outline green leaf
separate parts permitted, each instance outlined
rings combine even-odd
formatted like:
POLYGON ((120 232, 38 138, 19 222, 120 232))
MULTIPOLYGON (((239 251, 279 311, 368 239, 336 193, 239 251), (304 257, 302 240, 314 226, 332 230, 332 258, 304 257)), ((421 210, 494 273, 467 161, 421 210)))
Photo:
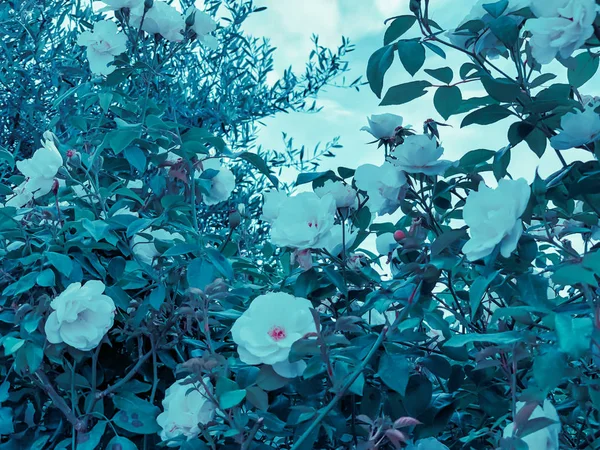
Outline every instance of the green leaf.
POLYGON ((107 445, 106 450, 138 450, 137 446, 133 442, 126 438, 121 436, 114 436, 107 445))
POLYGON ((323 271, 329 279, 344 296, 348 296, 348 289, 343 277, 339 272, 335 270, 335 266, 327 266, 323 268, 323 271))
POLYGON ((231 264, 227 258, 217 250, 213 248, 207 248, 206 253, 210 261, 219 272, 228 279, 232 280, 234 277, 234 273, 231 264))
POLYGON ((8 297, 16 296, 21 294, 31 289, 35 285, 37 277, 37 272, 30 272, 20 278, 15 282, 6 287, 2 293, 4 295, 8 297))
POLYGON ((105 430, 107 425, 107 421, 100 421, 87 433, 79 433, 77 436, 77 450, 92 450, 96 449, 104 435, 105 430))
POLYGON ((512 344, 523 340, 527 336, 526 332, 520 331, 510 331, 508 332, 504 332, 484 334, 470 333, 472 334, 456 334, 444 343, 444 347, 461 347, 468 344, 478 342, 484 342, 493 344, 504 345, 512 344))
POLYGON ((568 366, 567 360, 564 354, 552 349, 546 353, 535 357, 533 365, 533 375, 538 386, 545 391, 549 391, 557 387, 565 376, 566 369, 568 366))
POLYGON ((187 279, 189 286, 204 290, 208 284, 210 284, 216 277, 214 266, 208 261, 202 258, 196 258, 189 263, 187 270, 187 279))
POLYGON ((507 48, 512 49, 516 44, 519 37, 519 31, 518 22, 509 16, 502 16, 495 19, 488 24, 491 31, 507 48))
POLYGON ((264 159, 256 153, 244 152, 240 154, 239 153, 238 157, 248 162, 254 166, 261 173, 267 177, 276 188, 278 188, 279 182, 276 176, 272 173, 264 159))
POLYGON ((148 228, 153 223, 153 219, 143 218, 132 221, 127 228, 126 233, 127 237, 131 237, 139 232, 148 228))
POLYGON ((405 40, 397 42, 398 54, 403 65, 407 72, 412 76, 416 74, 424 64, 426 57, 425 49, 421 43, 417 40, 405 40))
POLYGON ((119 409, 112 418, 113 423, 122 428, 133 433, 140 434, 153 434, 161 430, 156 421, 156 417, 159 413, 160 409, 148 402, 141 399, 133 394, 125 392, 112 398, 115 407, 119 409))
POLYGON ((308 183, 323 179, 329 179, 336 180, 337 178, 334 172, 330 170, 324 172, 318 172, 300 173, 298 176, 295 184, 297 186, 308 183))
POLYGON ((426 88, 431 86, 431 83, 424 81, 413 81, 410 82, 394 86, 389 89, 380 104, 380 106, 399 105, 409 102, 426 94, 427 93, 426 88))
POLYGON ((391 354, 386 352, 382 355, 380 360, 377 374, 388 387, 402 395, 405 395, 407 385, 409 380, 410 370, 410 366, 408 360, 403 355, 397 354, 391 354))
POLYGON ((452 86, 450 87, 442 87, 438 88, 434 96, 434 105, 439 114, 446 120, 452 115, 457 112, 462 102, 462 94, 460 90, 457 86, 452 86))
POLYGON ((108 236, 110 227, 105 221, 101 220, 97 220, 91 221, 85 218, 81 222, 82 226, 87 230, 94 239, 98 242, 104 239, 108 236))
POLYGON ((449 230, 438 236, 435 240, 431 245, 431 255, 434 256, 438 255, 447 248, 461 239, 467 237, 466 228, 455 230, 449 230))
POLYGON ((482 76, 481 81, 488 94, 494 99, 501 102, 511 102, 515 101, 520 92, 520 86, 511 80, 501 79, 495 79, 490 76, 482 76))
POLYGON ((381 98, 381 94, 383 87, 384 78, 385 74, 392 64, 394 56, 394 50, 393 46, 385 46, 374 52, 369 59, 367 66, 367 79, 372 90, 378 98, 381 98))
POLYGON ((429 42, 424 41, 423 44, 424 45, 429 49, 439 56, 444 59, 446 59, 446 53, 438 46, 429 42))
POLYGON ((416 17, 412 15, 405 15, 397 17, 393 20, 386 30, 384 37, 384 46, 389 44, 400 37, 404 34, 413 26, 416 21, 416 17))
POLYGON ((55 285, 55 275, 53 270, 49 269, 45 269, 38 275, 36 279, 36 283, 40 286, 45 287, 51 287, 55 285))
POLYGON ((500 271, 496 271, 486 276, 481 276, 477 277, 471 286, 469 292, 469 296, 471 311, 471 317, 474 318, 484 296, 489 286, 496 277, 500 271))
POLYGON ((69 256, 58 253, 52 252, 45 252, 44 254, 47 258, 50 264, 55 267, 58 271, 64 275, 64 276, 69 277, 72 271, 73 267, 73 263, 69 256))
POLYGON ((491 150, 483 149, 477 149, 467 152, 459 161, 459 166, 468 169, 473 168, 478 165, 490 160, 495 154, 495 152, 491 150))
POLYGON ((156 288, 152 290, 148 297, 148 301, 150 305, 153 309, 158 310, 165 300, 166 296, 166 290, 164 285, 160 284, 156 288))
POLYGON ((505 11, 509 3, 508 0, 501 0, 494 3, 484 4, 482 6, 487 12, 495 18, 500 17, 505 11))
POLYGON ((557 314, 555 317, 555 323, 559 346, 561 351, 570 355, 576 359, 588 353, 590 347, 592 334, 594 330, 593 320, 588 317, 574 318, 569 314, 557 314))
POLYGON ((4 348, 4 355, 8 356, 16 352, 25 344, 26 340, 16 338, 12 336, 5 336, 2 340, 2 344, 4 348))
POLYGON ((511 115, 511 112, 506 108, 497 104, 493 104, 474 111, 466 116, 461 123, 461 128, 474 124, 487 125, 497 122, 511 115))
POLYGON ((146 157, 143 151, 138 147, 134 146, 130 146, 125 149, 124 154, 125 157, 132 167, 136 169, 141 173, 145 172, 146 164, 146 157))
POLYGON ((224 409, 228 409, 236 406, 243 401, 246 396, 246 389, 240 389, 238 390, 234 390, 223 393, 219 398, 219 403, 220 407, 224 409))
POLYGON ((446 84, 451 84, 453 77, 453 72, 451 68, 447 67, 435 69, 425 69, 425 72, 434 78, 446 84))
POLYGON ((135 130, 125 129, 111 131, 108 136, 110 145, 114 152, 118 154, 130 145, 139 135, 139 131, 135 130))
POLYGON ((574 58, 574 64, 568 68, 568 78, 569 82, 573 87, 578 88, 582 86, 590 80, 596 73, 599 67, 600 57, 588 51, 578 55, 574 58))
POLYGON ((495 153, 493 162, 492 166, 494 175, 497 180, 504 178, 507 174, 507 170, 510 163, 511 157, 511 148, 512 147, 508 146, 500 150, 495 153))

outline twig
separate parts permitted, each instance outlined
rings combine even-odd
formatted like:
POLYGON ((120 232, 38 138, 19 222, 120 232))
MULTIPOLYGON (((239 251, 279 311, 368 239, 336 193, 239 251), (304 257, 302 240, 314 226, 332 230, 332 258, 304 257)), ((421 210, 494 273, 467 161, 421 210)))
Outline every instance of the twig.
POLYGON ((57 407, 64 415, 77 431, 81 430, 84 425, 83 421, 79 420, 71 408, 67 404, 63 398, 59 395, 50 382, 48 378, 41 368, 35 372, 35 374, 44 389, 52 401, 55 407, 57 407))

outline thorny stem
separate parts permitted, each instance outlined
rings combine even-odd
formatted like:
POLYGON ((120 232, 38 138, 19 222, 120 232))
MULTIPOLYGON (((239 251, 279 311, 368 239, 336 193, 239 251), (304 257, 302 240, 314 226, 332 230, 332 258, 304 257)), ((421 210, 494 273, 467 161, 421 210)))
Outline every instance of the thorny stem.
POLYGON ((34 373, 55 406, 63 413, 65 417, 73 426, 78 431, 82 429, 84 425, 83 421, 79 420, 71 408, 67 404, 63 398, 57 392, 50 382, 47 376, 41 368, 34 373))

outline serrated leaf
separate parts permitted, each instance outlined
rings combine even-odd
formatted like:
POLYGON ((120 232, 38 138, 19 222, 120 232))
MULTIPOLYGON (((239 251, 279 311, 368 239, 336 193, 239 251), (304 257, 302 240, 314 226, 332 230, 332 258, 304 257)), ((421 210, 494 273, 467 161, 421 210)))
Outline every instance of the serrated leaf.
POLYGON ((497 122, 511 115, 511 112, 506 108, 497 104, 493 104, 477 110, 467 115, 463 120, 461 124, 461 128, 474 124, 483 125, 489 125, 497 122))
POLYGON ((453 72, 451 68, 447 67, 435 69, 425 69, 425 72, 434 78, 435 78, 443 83, 448 84, 452 83, 453 77, 453 72))
POLYGON ((393 62, 394 54, 394 50, 393 46, 385 46, 373 53, 369 59, 367 66, 367 79, 372 90, 380 99, 383 86, 384 78, 385 74, 393 62))
POLYGON ((389 89, 380 104, 380 106, 399 105, 409 102, 426 94, 427 93, 426 88, 431 86, 431 83, 427 81, 413 81, 410 82, 394 86, 389 89))
POLYGON ((434 98, 434 105, 439 114, 446 120, 452 115, 456 113, 462 102, 462 94, 460 90, 457 86, 449 86, 447 87, 441 87, 437 89, 434 98))
POLYGON ((403 65, 407 72, 412 76, 413 76, 420 70, 424 63, 426 58, 425 48, 423 46, 418 40, 405 40, 397 42, 398 54, 403 65))
POLYGON ((404 34, 414 25, 416 21, 416 17, 413 15, 405 15, 397 17, 393 20, 386 30, 384 37, 384 46, 389 44, 400 37, 404 34))

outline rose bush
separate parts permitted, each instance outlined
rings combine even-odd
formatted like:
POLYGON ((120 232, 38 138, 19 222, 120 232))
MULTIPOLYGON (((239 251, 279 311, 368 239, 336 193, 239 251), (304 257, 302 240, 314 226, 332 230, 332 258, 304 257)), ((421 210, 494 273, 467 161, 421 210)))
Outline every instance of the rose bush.
POLYGON ((283 111, 311 111, 312 99, 346 70, 345 55, 354 48, 345 38, 335 51, 321 46, 317 40, 303 73, 272 73, 274 52, 267 41, 244 33, 245 20, 264 10, 250 1, 172 2, 107 0, 103 6, 50 0, 19 6, 18 2, 0 2, 4 57, 0 63, 0 176, 0 449, 144 450, 167 447, 189 450, 419 449, 532 450, 599 448, 600 390, 598 375, 600 340, 600 188, 598 104, 588 83, 597 74, 600 31, 596 1, 479 1, 465 20, 446 31, 432 17, 437 5, 427 0, 410 0, 407 11, 388 20, 382 45, 367 61, 368 86, 393 113, 374 114, 367 119, 369 163, 350 168, 328 163, 341 146, 336 139, 310 153, 287 137, 283 152, 255 145, 264 119, 283 111), (463 139, 458 160, 445 160, 453 141, 444 138, 445 128, 483 127, 506 125, 506 139, 470 151, 463 139), (548 176, 547 166, 525 181, 514 174, 524 152, 531 151, 560 167, 548 176), (431 92, 434 110, 419 131, 404 123, 426 119, 404 105, 431 92), (439 61, 450 56, 467 59, 458 71, 439 61), (389 71, 404 82, 382 92, 389 71), (549 63, 557 58, 566 73, 548 73, 549 63))

